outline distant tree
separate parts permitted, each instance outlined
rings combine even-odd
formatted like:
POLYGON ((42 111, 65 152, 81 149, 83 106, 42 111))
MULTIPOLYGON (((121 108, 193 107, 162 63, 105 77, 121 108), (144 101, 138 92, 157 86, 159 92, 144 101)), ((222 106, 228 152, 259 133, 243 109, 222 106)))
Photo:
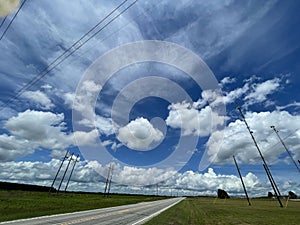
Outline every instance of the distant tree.
POLYGON ((292 199, 297 199, 297 196, 294 192, 290 191, 288 193, 289 198, 292 199))
POLYGON ((222 199, 229 198, 230 198, 230 197, 227 192, 221 189, 218 189, 217 193, 218 191, 218 198, 222 199))
POLYGON ((268 192, 268 198, 270 198, 274 197, 273 193, 272 192, 268 192))

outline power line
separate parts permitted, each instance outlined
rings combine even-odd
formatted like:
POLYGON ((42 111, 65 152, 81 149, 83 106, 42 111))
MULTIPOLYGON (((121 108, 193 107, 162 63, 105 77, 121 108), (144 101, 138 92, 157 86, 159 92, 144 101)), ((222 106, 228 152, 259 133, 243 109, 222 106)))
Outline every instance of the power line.
POLYGON ((270 128, 272 128, 276 134, 280 141, 284 147, 289 156, 293 162, 295 166, 298 170, 300 173, 300 169, 297 165, 290 152, 283 141, 278 133, 279 131, 274 127, 276 126, 270 126, 270 128))
POLYGON ((101 28, 97 31, 94 33, 83 42, 79 45, 75 46, 90 33, 94 30, 107 18, 111 15, 118 9, 126 2, 129 0, 125 0, 116 8, 97 24, 84 35, 70 47, 66 50, 59 56, 53 61, 43 70, 35 77, 19 90, 17 94, 11 98, 1 106, 0 111, 1 111, 20 96, 25 91, 31 87, 38 82, 54 69, 63 62, 80 48, 84 45, 100 32, 104 29, 119 17, 136 3, 139 0, 136 0, 115 16, 101 28), (74 47, 76 47, 72 50, 70 50, 74 47), (66 53, 69 52, 68 54, 66 53))
MULTIPOLYGON (((27 0, 24 0, 20 6, 10 22, 4 31, 0 38, 1 41, 3 37, 11 25, 21 9, 27 0)), ((6 19, 5 17, 4 21, 6 19)))

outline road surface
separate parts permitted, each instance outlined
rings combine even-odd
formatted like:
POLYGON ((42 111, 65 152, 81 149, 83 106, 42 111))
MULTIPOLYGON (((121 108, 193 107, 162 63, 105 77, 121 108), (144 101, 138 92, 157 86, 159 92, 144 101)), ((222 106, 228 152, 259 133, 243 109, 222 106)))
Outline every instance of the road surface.
POLYGON ((136 204, 126 205, 108 208, 85 211, 47 216, 5 222, 0 223, 2 225, 46 225, 44 224, 52 225, 56 224, 57 225, 106 225, 116 224, 121 225, 126 224, 135 225, 142 224, 153 217, 183 200, 185 198, 171 198, 173 199, 168 199, 149 202, 144 202, 136 204))

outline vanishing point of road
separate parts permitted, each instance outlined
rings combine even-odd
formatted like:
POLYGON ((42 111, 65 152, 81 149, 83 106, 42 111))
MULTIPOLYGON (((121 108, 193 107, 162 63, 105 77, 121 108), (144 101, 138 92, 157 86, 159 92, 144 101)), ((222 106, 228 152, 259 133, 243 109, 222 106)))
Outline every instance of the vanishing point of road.
POLYGON ((115 224, 122 225, 135 225, 142 224, 163 211, 173 206, 183 200, 185 198, 172 198, 168 199, 148 202, 144 202, 136 204, 126 205, 114 207, 106 208, 70 213, 47 216, 38 217, 29 219, 24 219, 12 221, 4 222, 0 223, 0 224, 13 225, 44 225, 46 224, 53 225, 107 225, 115 224))

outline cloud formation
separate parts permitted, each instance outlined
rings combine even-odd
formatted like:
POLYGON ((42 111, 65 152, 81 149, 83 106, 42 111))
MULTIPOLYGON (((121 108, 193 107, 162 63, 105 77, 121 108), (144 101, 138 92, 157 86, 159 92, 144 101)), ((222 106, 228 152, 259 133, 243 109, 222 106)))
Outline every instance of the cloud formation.
POLYGON ((36 104, 37 104, 38 107, 42 107, 40 108, 43 109, 48 110, 54 107, 54 105, 47 95, 44 93, 38 90, 39 91, 26 91, 22 94, 22 98, 23 97, 31 101, 36 104))
POLYGON ((1 161, 13 160, 19 157, 24 156, 33 152, 40 147, 42 148, 49 149, 62 152, 65 148, 69 146, 73 143, 72 139, 72 135, 65 131, 66 129, 64 121, 64 114, 57 114, 49 112, 45 112, 32 110, 27 110, 18 114, 17 116, 12 117, 5 122, 5 127, 10 134, 1 134, 0 138, 2 142, 0 150, 1 152, 1 161))
POLYGON ((146 119, 141 117, 134 120, 127 124, 126 126, 119 128, 117 136, 118 140, 128 147, 132 149, 145 151, 146 150, 152 149, 155 144, 161 141, 164 137, 163 133, 158 129, 154 128, 152 124, 146 119))

